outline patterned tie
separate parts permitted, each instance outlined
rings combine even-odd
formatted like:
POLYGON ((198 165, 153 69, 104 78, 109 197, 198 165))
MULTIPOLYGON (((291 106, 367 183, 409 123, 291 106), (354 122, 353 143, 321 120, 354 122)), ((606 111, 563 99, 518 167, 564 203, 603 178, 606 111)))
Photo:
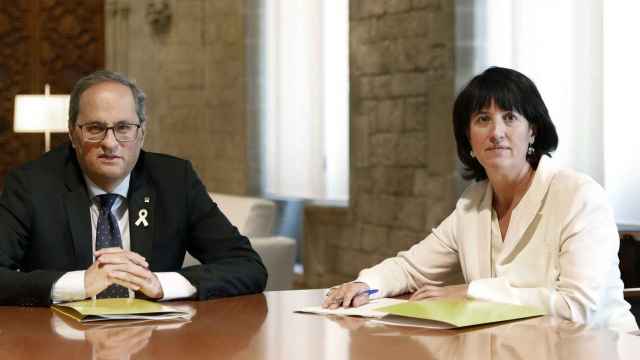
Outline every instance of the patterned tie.
MULTIPOLYGON (((117 220, 111 210, 112 206, 119 195, 113 194, 105 194, 97 196, 99 207, 99 214, 97 222, 96 237, 96 250, 112 247, 122 247, 122 242, 117 220)), ((108 287, 98 294, 96 298, 127 298, 129 294, 128 288, 114 284, 108 287)))

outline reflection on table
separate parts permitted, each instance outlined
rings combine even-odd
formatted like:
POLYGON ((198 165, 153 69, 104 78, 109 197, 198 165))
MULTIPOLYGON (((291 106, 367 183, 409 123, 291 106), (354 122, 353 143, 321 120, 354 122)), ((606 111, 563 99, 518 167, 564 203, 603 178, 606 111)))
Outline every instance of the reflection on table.
POLYGON ((569 322, 547 317, 455 330, 440 331, 417 328, 383 325, 367 319, 331 317, 292 313, 297 308, 319 304, 323 296, 323 290, 302 290, 277 292, 200 302, 177 302, 173 306, 187 306, 195 315, 190 322, 105 322, 87 325, 69 320, 45 308, 0 307, 0 358, 59 358, 116 359, 139 358, 168 359, 190 358, 229 359, 390 359, 410 358, 431 359, 635 359, 640 348, 640 336, 614 332, 606 329, 592 329, 569 322))
MULTIPOLYGON (((56 334, 66 339, 80 341, 85 341, 91 344, 92 354, 91 358, 96 360, 119 359, 128 359, 146 347, 154 331, 172 330, 179 329, 189 321, 115 321, 97 322, 89 324, 82 324, 70 318, 55 313, 51 318, 51 327, 56 334)), ((196 313, 192 306, 187 304, 174 307, 192 313, 196 313)))
POLYGON ((375 358, 381 354, 392 356, 392 349, 400 347, 414 355, 429 359, 490 359, 494 360, 523 359, 630 359, 631 354, 636 352, 640 343, 640 337, 627 334, 621 334, 604 329, 590 329, 584 326, 548 317, 541 317, 532 319, 458 330, 440 331, 396 327, 396 332, 385 325, 380 325, 368 320, 355 318, 342 318, 332 317, 332 321, 351 332, 350 351, 350 358, 375 358))

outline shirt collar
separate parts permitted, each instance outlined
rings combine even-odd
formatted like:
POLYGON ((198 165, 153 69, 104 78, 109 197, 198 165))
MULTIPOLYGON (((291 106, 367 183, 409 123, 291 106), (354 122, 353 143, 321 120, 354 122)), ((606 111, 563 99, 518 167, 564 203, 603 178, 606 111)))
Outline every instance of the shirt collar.
MULTIPOLYGON (((92 199, 99 195, 108 193, 102 189, 89 179, 89 177, 83 174, 86 183, 87 189, 91 199, 92 199)), ((124 198, 127 198, 127 195, 130 183, 130 179, 131 173, 129 173, 123 180, 111 193, 119 195, 124 198)))

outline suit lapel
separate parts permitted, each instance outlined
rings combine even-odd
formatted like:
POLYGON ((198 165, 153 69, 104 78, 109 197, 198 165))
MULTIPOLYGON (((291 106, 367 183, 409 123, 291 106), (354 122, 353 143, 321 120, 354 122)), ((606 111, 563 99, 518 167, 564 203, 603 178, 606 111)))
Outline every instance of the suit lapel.
POLYGON ((129 223, 131 246, 131 250, 138 253, 144 257, 150 262, 152 254, 152 245, 155 231, 154 220, 154 212, 156 197, 155 190, 150 184, 143 169, 142 162, 143 153, 141 153, 141 157, 138 163, 132 174, 131 182, 127 199, 129 212, 129 223))
POLYGON ((93 262, 91 223, 89 209, 91 204, 82 175, 81 171, 73 153, 73 149, 69 146, 69 155, 65 167, 65 183, 69 192, 64 194, 64 201, 74 246, 78 269, 87 269, 93 262))

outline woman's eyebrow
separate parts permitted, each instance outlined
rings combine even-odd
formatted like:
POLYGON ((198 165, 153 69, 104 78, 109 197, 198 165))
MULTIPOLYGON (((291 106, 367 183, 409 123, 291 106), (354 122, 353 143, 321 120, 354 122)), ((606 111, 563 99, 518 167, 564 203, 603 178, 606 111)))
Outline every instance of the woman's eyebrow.
POLYGON ((488 111, 486 110, 479 110, 477 111, 473 112, 472 111, 471 116, 483 115, 488 113, 488 111))

